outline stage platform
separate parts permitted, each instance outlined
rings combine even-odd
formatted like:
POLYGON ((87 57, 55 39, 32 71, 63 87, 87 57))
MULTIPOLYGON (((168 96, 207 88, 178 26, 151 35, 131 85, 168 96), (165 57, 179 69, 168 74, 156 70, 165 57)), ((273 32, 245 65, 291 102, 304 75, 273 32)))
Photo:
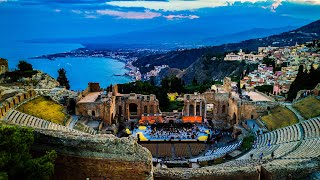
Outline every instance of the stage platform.
POLYGON ((153 128, 153 130, 151 126, 138 126, 140 127, 134 129, 131 133, 133 136, 137 137, 139 136, 140 141, 150 141, 154 142, 169 141, 186 141, 184 142, 191 141, 207 141, 208 137, 208 135, 212 136, 212 133, 210 129, 202 125, 195 125, 195 127, 189 128, 183 128, 185 127, 177 128, 171 128, 170 130, 166 129, 167 130, 161 129, 153 128))

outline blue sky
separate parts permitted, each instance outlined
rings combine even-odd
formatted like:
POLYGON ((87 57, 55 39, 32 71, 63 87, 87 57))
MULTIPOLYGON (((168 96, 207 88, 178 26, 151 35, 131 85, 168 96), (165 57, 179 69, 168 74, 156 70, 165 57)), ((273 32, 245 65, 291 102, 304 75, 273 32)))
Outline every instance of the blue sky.
MULTIPOLYGON (((151 1, 147 0, 142 1, 128 0, 124 1, 120 0, 0 0, 0 39, 20 40, 51 37, 51 38, 97 36, 102 35, 108 35, 146 29, 154 29, 187 21, 191 21, 198 22, 202 19, 209 19, 213 21, 222 21, 226 16, 230 16, 228 21, 232 20, 232 16, 240 16, 244 18, 240 23, 246 22, 246 18, 259 20, 260 16, 264 22, 268 16, 273 17, 268 23, 261 23, 268 27, 272 27, 290 25, 296 26, 305 24, 312 21, 320 19, 320 0, 155 0, 151 1)), ((262 25, 253 21, 247 20, 252 24, 252 28, 262 25)))

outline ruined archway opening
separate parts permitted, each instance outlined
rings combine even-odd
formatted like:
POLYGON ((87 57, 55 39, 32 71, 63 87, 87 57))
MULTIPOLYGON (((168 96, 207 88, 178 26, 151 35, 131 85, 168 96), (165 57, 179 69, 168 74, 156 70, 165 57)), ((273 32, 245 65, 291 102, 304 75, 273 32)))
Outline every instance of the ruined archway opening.
POLYGON ((200 116, 200 105, 196 105, 196 116, 200 116))
POLYGON ((233 113, 233 115, 231 123, 232 126, 237 123, 236 122, 237 117, 235 113, 233 113))
POLYGON ((224 104, 222 107, 222 113, 226 113, 226 106, 224 104))
POLYGON ((144 114, 147 115, 148 114, 148 110, 147 106, 144 106, 144 114))
POLYGON ((189 116, 194 116, 194 107, 195 106, 191 105, 189 107, 189 116))
POLYGON ((122 115, 122 106, 118 106, 118 115, 122 115))
POLYGON ((137 115, 138 109, 138 105, 133 103, 129 104, 129 109, 130 119, 136 119, 138 114, 137 115))

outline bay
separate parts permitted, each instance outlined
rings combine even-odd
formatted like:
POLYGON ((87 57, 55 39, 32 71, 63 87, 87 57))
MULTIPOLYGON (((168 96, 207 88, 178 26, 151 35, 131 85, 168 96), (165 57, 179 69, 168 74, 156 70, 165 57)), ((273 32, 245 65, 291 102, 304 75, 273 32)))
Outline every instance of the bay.
POLYGON ((114 76, 114 74, 123 74, 128 71, 124 67, 124 63, 114 59, 109 58, 85 57, 63 58, 57 58, 53 60, 43 59, 28 59, 31 57, 57 53, 66 52, 82 47, 81 45, 77 44, 34 43, 12 42, 0 42, 0 57, 9 60, 9 69, 12 70, 16 69, 18 62, 23 59, 32 64, 34 69, 40 70, 48 74, 54 78, 57 78, 58 74, 57 72, 59 68, 64 68, 67 72, 67 78, 69 79, 70 85, 72 90, 84 90, 89 82, 99 82, 101 87, 106 87, 112 84, 119 84, 129 82, 132 80, 128 77, 122 76, 114 76))

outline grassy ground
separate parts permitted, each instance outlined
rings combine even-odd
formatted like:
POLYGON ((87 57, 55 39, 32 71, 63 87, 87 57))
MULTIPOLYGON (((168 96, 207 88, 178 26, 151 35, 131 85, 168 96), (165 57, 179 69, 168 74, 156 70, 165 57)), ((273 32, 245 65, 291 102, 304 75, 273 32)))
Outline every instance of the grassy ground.
POLYGON ((313 96, 310 96, 294 104, 293 107, 298 110, 305 119, 309 119, 315 117, 320 116, 320 100, 319 100, 313 96))
POLYGON ((63 111, 64 111, 64 107, 51 100, 50 98, 41 96, 35 99, 28 102, 19 107, 18 110, 27 114, 35 116, 39 118, 43 119, 59 124, 63 124, 64 120, 68 117, 67 116, 63 111))
POLYGON ((271 113, 268 115, 264 116, 261 118, 262 120, 266 125, 269 130, 273 130, 284 127, 289 126, 293 124, 298 123, 298 120, 294 113, 287 108, 279 106, 275 107, 276 108, 271 109, 271 113))

